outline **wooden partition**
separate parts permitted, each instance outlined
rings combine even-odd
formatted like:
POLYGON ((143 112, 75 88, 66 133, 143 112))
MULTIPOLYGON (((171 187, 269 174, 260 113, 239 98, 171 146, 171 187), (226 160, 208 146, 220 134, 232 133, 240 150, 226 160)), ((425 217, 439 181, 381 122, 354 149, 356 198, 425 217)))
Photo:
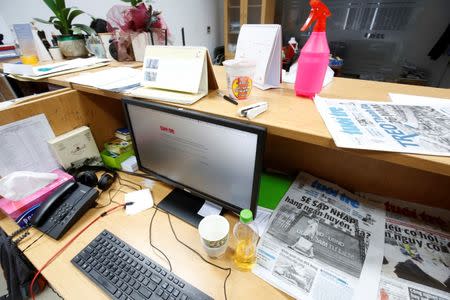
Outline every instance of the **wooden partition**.
POLYGON ((268 135, 265 156, 265 167, 272 168, 289 173, 296 174, 300 169, 339 185, 353 191, 369 192, 380 195, 394 197, 404 200, 421 203, 426 205, 450 209, 450 177, 383 161, 361 156, 344 149, 333 149, 293 140, 273 135, 268 135))
POLYGON ((67 90, 59 93, 52 93, 31 101, 0 111, 0 125, 6 124, 42 113, 45 114, 55 134, 59 135, 81 126, 86 125, 90 127, 99 149, 102 149, 104 143, 113 137, 115 129, 125 125, 121 101, 113 101, 109 98, 88 93, 79 92, 75 90, 67 90))

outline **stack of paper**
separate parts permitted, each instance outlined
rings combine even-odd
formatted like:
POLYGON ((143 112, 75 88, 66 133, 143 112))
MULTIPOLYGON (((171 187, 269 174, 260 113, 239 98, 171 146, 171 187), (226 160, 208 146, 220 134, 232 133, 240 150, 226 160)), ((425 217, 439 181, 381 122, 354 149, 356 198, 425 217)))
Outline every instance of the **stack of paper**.
POLYGON ((118 67, 114 68, 110 68, 106 70, 95 72, 84 73, 80 75, 73 77, 69 78, 68 80, 73 83, 95 87, 100 89, 112 91, 117 92, 123 92, 136 87, 140 87, 141 76, 142 72, 140 69, 136 69, 128 67, 118 67))
POLYGON ((108 59, 101 59, 94 57, 89 58, 81 58, 50 64, 38 66, 35 66, 23 64, 19 64, 7 63, 3 64, 4 73, 12 74, 22 78, 38 80, 52 76, 78 71, 82 69, 87 69, 107 65, 109 61, 108 59))

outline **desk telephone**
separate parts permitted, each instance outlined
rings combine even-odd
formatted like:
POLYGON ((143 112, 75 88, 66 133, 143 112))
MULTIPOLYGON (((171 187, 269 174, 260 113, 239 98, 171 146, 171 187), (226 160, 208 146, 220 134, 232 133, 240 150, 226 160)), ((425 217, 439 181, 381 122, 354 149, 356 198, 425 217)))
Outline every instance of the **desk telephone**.
POLYGON ((99 193, 97 189, 72 181, 64 182, 44 203, 42 203, 38 210, 31 219, 31 224, 36 228, 46 234, 57 240, 61 238, 76 221, 83 216, 86 211, 95 205, 95 201, 98 197, 99 193))

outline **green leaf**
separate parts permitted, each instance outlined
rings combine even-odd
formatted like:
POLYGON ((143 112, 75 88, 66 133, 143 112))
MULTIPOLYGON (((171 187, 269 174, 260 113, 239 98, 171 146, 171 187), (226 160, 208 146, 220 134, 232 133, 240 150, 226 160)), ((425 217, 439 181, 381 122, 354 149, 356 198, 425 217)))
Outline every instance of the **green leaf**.
POLYGON ((61 34, 70 34, 70 30, 67 26, 63 26, 65 25, 59 20, 54 20, 53 25, 54 23, 55 28, 60 31, 61 34))
POLYGON ((48 21, 38 18, 33 18, 34 20, 39 22, 41 23, 50 24, 54 24, 50 21, 48 21))
POLYGON ((72 10, 69 14, 67 20, 68 18, 68 24, 71 24, 74 18, 75 18, 80 15, 84 13, 84 12, 78 9, 76 9, 72 10))
POLYGON ((43 0, 44 2, 50 9, 55 15, 58 15, 59 11, 57 6, 55 0, 43 0))
POLYGON ((69 15, 72 9, 73 8, 63 8, 61 11, 61 18, 62 20, 66 20, 68 19, 68 15, 69 15))
POLYGON ((120 0, 127 3, 130 3, 132 1, 130 0, 120 0))
POLYGON ((65 8, 66 8, 65 0, 55 0, 56 7, 60 10, 64 9, 65 8))
POLYGON ((79 29, 83 31, 89 35, 96 34, 95 30, 94 30, 88 26, 83 24, 73 24, 73 27, 79 29))

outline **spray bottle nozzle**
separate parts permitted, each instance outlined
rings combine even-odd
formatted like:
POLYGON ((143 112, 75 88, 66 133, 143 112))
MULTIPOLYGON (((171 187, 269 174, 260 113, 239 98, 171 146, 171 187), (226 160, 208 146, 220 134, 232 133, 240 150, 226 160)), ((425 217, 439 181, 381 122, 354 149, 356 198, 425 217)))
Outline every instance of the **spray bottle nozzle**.
POLYGON ((331 16, 331 14, 327 6, 319 0, 311 0, 310 3, 311 8, 310 13, 306 21, 303 26, 302 25, 301 31, 305 31, 313 22, 317 20, 316 24, 314 27, 313 31, 319 32, 320 31, 325 31, 326 29, 326 18, 330 16, 331 16))

